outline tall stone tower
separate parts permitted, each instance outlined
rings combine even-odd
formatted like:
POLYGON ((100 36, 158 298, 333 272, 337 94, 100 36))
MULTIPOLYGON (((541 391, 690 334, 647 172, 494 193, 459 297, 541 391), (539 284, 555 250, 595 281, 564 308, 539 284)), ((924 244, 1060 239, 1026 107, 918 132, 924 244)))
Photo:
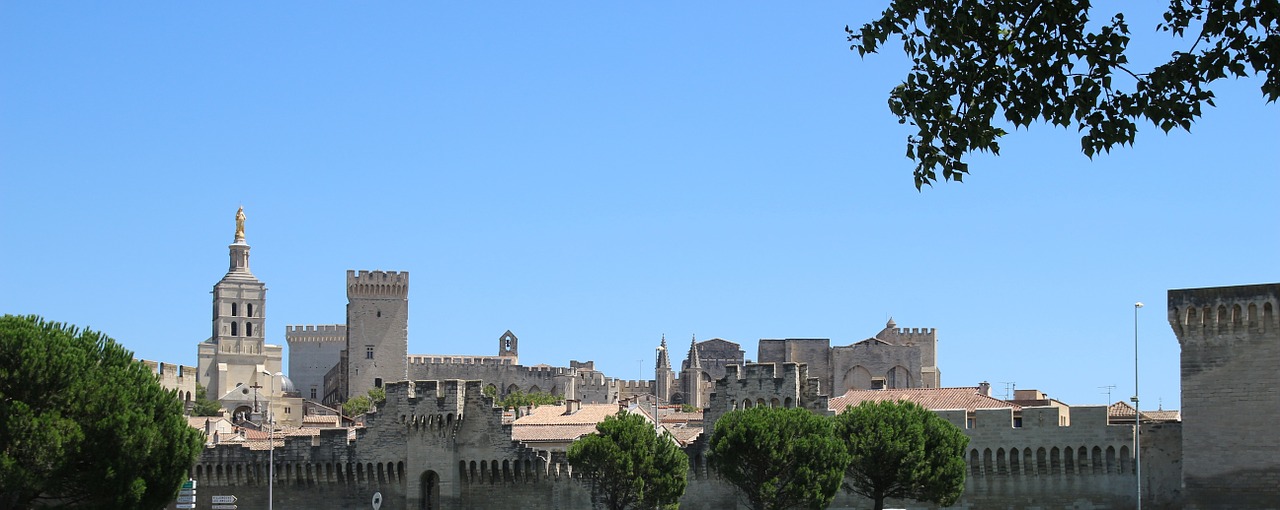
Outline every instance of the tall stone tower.
POLYGON ((655 365, 655 396, 661 401, 665 401, 669 402, 672 396, 672 384, 675 377, 670 363, 668 351, 665 339, 664 334, 657 350, 655 365))
POLYGON ((282 384, 261 372, 278 373, 282 368, 281 346, 265 344, 265 285, 252 274, 249 265, 250 246, 246 243, 244 229, 245 215, 242 207, 237 211, 234 241, 229 247, 229 270, 213 288, 212 336, 198 346, 198 362, 197 381, 206 386, 206 396, 213 400, 221 399, 238 386, 249 387, 260 384, 260 393, 278 397, 282 384))
POLYGON ((347 398, 360 395, 375 387, 381 387, 387 383, 406 379, 407 361, 407 297, 409 286, 409 272, 357 271, 348 270, 347 275, 347 398))
POLYGON ((1280 283, 1254 285, 1173 290, 1168 291, 1168 320, 1181 346, 1182 475, 1185 509, 1276 508, 1280 475, 1280 395, 1280 370, 1280 283))

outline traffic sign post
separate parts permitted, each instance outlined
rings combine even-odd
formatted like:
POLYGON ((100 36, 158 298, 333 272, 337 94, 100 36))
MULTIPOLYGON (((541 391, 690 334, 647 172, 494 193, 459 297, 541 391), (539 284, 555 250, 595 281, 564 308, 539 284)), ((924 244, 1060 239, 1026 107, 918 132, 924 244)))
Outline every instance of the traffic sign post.
POLYGON ((231 504, 236 503, 237 499, 235 495, 213 495, 211 501, 212 504, 231 504))
POLYGON ((233 504, 215 504, 211 506, 212 510, 237 510, 237 505, 233 504))
POLYGON ((192 503, 179 503, 175 505, 175 508, 180 509, 194 509, 196 504, 192 503))

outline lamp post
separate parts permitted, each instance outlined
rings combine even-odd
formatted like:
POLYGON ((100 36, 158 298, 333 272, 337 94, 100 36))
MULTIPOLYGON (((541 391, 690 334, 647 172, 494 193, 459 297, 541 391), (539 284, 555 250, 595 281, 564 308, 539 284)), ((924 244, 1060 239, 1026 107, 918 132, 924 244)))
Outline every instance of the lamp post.
POLYGON ((274 466, 274 429, 273 414, 271 406, 270 396, 274 394, 275 390, 275 375, 277 375, 264 370, 259 372, 270 377, 271 376, 272 390, 268 397, 267 406, 267 410, 269 433, 269 475, 268 498, 268 510, 273 510, 273 505, 274 466))
POLYGON ((1144 306, 1142 302, 1136 302, 1134 305, 1134 349, 1135 367, 1134 371, 1135 379, 1135 388, 1134 395, 1132 399, 1134 406, 1135 414, 1134 437, 1135 470, 1136 480, 1136 492, 1137 510, 1141 510, 1142 506, 1141 449, 1140 437, 1141 433, 1140 429, 1141 419, 1139 398, 1138 357, 1138 310, 1144 306))

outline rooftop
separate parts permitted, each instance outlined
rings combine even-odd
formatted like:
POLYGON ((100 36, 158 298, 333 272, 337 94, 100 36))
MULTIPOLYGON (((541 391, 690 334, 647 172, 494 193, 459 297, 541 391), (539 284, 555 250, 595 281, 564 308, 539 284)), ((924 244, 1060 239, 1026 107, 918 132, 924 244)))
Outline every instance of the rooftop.
POLYGON ((924 388, 865 390, 850 390, 843 395, 829 400, 828 408, 838 413, 850 406, 855 406, 863 402, 900 401, 910 401, 930 410, 950 410, 963 409, 969 411, 980 409, 1013 408, 1018 411, 1022 406, 981 394, 978 387, 957 387, 955 388, 924 388))

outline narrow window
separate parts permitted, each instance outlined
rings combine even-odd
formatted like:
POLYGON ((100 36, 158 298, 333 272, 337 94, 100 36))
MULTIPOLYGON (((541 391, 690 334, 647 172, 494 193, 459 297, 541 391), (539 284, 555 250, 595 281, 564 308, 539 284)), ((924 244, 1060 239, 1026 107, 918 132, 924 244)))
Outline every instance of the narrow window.
POLYGON ((231 303, 231 315, 234 316, 238 316, 238 312, 237 303, 232 302, 234 303, 231 303))
POLYGON ((382 378, 375 378, 375 387, 380 388, 382 387, 382 378))
POLYGON ((231 328, 231 336, 238 336, 238 325, 235 321, 230 324, 231 328))
POLYGON ((253 326, 251 322, 246 322, 245 331, 245 336, 250 337, 254 336, 253 335, 253 326))
POLYGON ((372 346, 367 346, 366 349, 366 359, 374 359, 374 347, 372 346))
POLYGON ((310 391, 310 398, 314 401, 317 397, 317 389, 315 388, 311 388, 310 391))
POLYGON ((250 317, 254 317, 253 304, 251 303, 247 303, 246 306, 246 316, 250 317))

